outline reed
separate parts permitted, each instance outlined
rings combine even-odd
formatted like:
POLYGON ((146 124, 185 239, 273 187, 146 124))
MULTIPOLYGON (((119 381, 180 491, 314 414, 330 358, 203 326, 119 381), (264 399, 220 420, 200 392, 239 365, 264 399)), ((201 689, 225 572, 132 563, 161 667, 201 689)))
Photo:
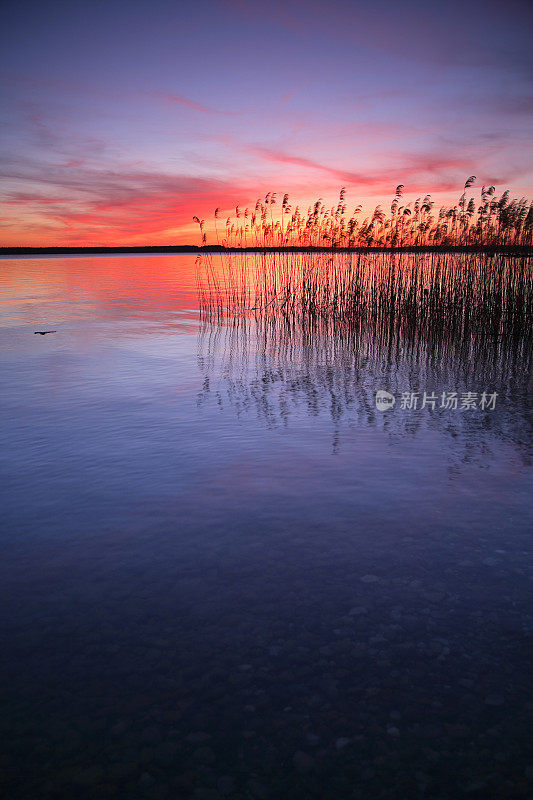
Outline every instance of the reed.
MULTIPOLYGON (((452 207, 435 208, 430 194, 407 203, 403 202, 404 184, 397 185, 388 213, 379 204, 371 215, 360 220, 362 206, 358 205, 348 214, 345 188, 341 188, 337 205, 327 209, 320 198, 305 212, 298 207, 292 208, 289 196, 286 192, 278 212, 275 192, 268 192, 264 199, 258 199, 253 210, 237 207, 234 215, 227 217, 223 233, 220 237, 216 222, 220 210, 216 208, 214 229, 217 242, 226 248, 272 248, 285 247, 333 249, 344 248, 395 248, 533 246, 533 204, 525 199, 510 199, 508 189, 497 198, 495 186, 483 186, 474 194, 475 175, 466 180, 457 203, 452 207)), ((196 216, 192 218, 200 227, 201 244, 206 245, 205 221, 196 216)))
POLYGON ((526 343, 531 334, 531 309, 533 305, 533 257, 497 254, 436 252, 419 253, 401 252, 346 253, 273 251, 264 253, 225 253, 200 255, 197 260, 197 287, 201 313, 206 318, 223 320, 232 317, 278 318, 348 324, 359 329, 386 329, 398 335, 410 332, 413 337, 443 335, 447 329, 464 341, 470 341, 474 335, 497 339, 502 336, 526 343))

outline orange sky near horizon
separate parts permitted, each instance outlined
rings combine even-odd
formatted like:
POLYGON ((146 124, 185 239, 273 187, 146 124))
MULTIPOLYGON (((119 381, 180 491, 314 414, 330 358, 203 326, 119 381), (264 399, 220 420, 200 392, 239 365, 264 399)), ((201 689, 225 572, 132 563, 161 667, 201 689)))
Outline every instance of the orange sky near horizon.
POLYGON ((192 216, 206 220, 207 243, 215 243, 214 210, 220 207, 221 229, 236 207, 252 209, 269 191, 278 193, 273 215, 279 219, 283 194, 289 192, 292 211, 298 204, 303 214, 320 197, 328 208, 337 205, 340 187, 346 187, 347 217, 362 203, 361 222, 379 203, 387 214, 397 185, 404 184, 404 204, 430 193, 436 208, 456 204, 468 176, 478 176, 468 196, 478 199, 481 186, 496 185, 496 196, 509 188, 511 198, 533 197, 533 104, 531 100, 532 58, 528 32, 533 24, 532 6, 519 0, 509 0, 504 10, 496 0, 474 0, 469 4, 451 0, 444 6, 429 6, 421 0, 362 0, 356 7, 347 0, 334 0, 325 7, 316 0, 260 0, 248 6, 239 0, 199 0, 193 6, 162 0, 116 0, 88 7, 62 3, 44 6, 33 0, 8 1, 4 6, 1 30, 3 56, 0 83, 5 122, 0 134, 2 158, 0 238, 1 246, 151 245, 200 244, 200 235, 192 216))

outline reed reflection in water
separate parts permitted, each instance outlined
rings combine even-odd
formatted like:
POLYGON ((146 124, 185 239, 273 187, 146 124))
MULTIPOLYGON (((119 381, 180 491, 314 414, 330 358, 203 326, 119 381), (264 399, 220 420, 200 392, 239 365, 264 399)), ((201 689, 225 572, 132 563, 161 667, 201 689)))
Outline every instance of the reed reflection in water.
POLYGON ((395 439, 427 429, 437 430, 449 439, 448 458, 454 464, 476 460, 486 466, 496 440, 515 446, 523 461, 529 464, 531 436, 527 410, 527 396, 531 372, 530 321, 528 314, 532 298, 532 259, 432 253, 428 254, 314 255, 259 254, 254 257, 224 257, 217 267, 210 258, 197 264, 203 323, 199 339, 199 362, 205 378, 198 402, 203 405, 212 397, 221 405, 228 403, 239 415, 253 413, 269 426, 290 424, 290 417, 302 409, 311 417, 330 415, 334 450, 338 450, 344 429, 378 426, 395 439), (392 393, 398 402, 385 414, 376 410, 375 395, 378 388, 392 393), (497 393, 498 410, 478 407, 483 393, 497 393), (402 408, 399 401, 403 393, 417 393, 417 408, 402 408), (454 392, 459 396, 458 408, 446 408, 442 395, 454 392), (461 395, 475 393, 474 408, 461 408, 461 395), (424 392, 438 399, 422 409, 424 392))

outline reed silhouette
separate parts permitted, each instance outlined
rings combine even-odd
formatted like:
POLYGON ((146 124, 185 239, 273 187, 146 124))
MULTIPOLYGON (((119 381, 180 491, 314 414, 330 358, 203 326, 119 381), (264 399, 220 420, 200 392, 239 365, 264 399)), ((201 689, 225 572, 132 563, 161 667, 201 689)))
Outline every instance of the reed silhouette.
MULTIPOLYGON (((205 253, 197 257, 197 292, 203 327, 200 339, 200 363, 206 374, 199 401, 200 405, 216 395, 220 405, 229 402, 240 415, 252 409, 269 424, 286 424, 292 409, 301 404, 313 416, 328 408, 334 427, 334 450, 338 445, 341 421, 352 415, 352 424, 370 423, 377 418, 373 393, 379 388, 404 391, 421 388, 480 392, 497 391, 513 418, 507 414, 481 417, 458 414, 443 427, 455 438, 463 436, 464 447, 455 446, 450 452, 469 460, 474 445, 487 454, 494 436, 517 445, 526 461, 530 456, 520 443, 531 439, 524 400, 531 368, 531 310, 533 303, 532 207, 524 200, 510 200, 507 190, 497 199, 494 187, 482 187, 479 205, 468 195, 476 177, 468 177, 457 206, 435 213, 430 195, 403 206, 403 185, 397 186, 388 217, 378 205, 372 216, 359 223, 360 206, 347 220, 344 188, 336 208, 326 210, 319 199, 304 217, 297 208, 292 212, 288 194, 283 195, 280 218, 275 217, 276 194, 268 193, 264 202, 258 200, 254 212, 237 208, 235 220, 227 219, 224 234, 217 233, 217 241, 228 248, 256 246, 256 251, 205 253), (215 391, 213 378, 218 375, 226 386, 215 391), (369 251, 350 252, 351 247, 375 248, 369 251), (282 249, 293 245, 299 249, 293 252, 282 249), (526 248, 517 255, 514 246, 526 248)), ((408 436, 421 424, 419 416, 380 418, 392 432, 408 436)), ((205 244, 204 222, 198 219, 205 244)))
POLYGON ((197 289, 200 308, 204 317, 224 319, 236 315, 269 317, 280 316, 294 320, 311 319, 350 321, 351 327, 407 330, 430 336, 439 329, 451 331, 463 341, 468 341, 475 333, 490 337, 525 340, 531 333, 531 309, 533 305, 533 257, 472 253, 322 253, 291 253, 274 251, 265 253, 239 253, 203 254, 197 258, 197 289))
MULTIPOLYGON (((302 248, 347 248, 376 247, 380 248, 533 246, 533 204, 524 198, 510 199, 508 189, 497 198, 495 186, 481 187, 477 198, 472 188, 476 178, 471 175, 465 182, 462 192, 455 206, 436 209, 430 193, 407 203, 403 202, 404 184, 397 185, 388 214, 379 204, 371 214, 361 220, 362 205, 357 205, 349 215, 345 188, 341 188, 337 205, 326 209, 321 197, 305 211, 291 206, 289 196, 285 193, 278 212, 277 195, 273 191, 257 200, 253 209, 236 207, 235 214, 228 217, 222 230, 217 225, 221 210, 216 208, 214 225, 217 244, 229 248, 297 247, 302 248)), ((201 245, 207 245, 205 221, 196 216, 192 220, 199 225, 201 245)))
POLYGON ((392 439, 413 438, 429 430, 443 436, 444 448, 442 456, 452 477, 473 463, 486 470, 503 442, 522 465, 531 464, 531 421, 528 416, 527 395, 533 355, 526 336, 479 327, 471 328, 468 336, 445 321, 422 328, 408 324, 399 316, 369 324, 360 319, 302 315, 298 316, 268 313, 225 317, 205 315, 198 339, 198 365, 204 381, 197 397, 200 408, 215 403, 223 414, 230 410, 240 418, 253 417, 269 428, 281 428, 301 423, 302 413, 318 421, 311 436, 328 429, 333 453, 341 452, 345 438, 354 440, 362 430, 378 427, 392 439), (377 389, 385 389, 398 397, 404 392, 435 392, 437 399, 436 409, 401 410, 399 401, 395 409, 382 413, 376 410, 375 397, 377 389), (497 392, 497 411, 443 409, 442 392, 475 392, 478 400, 483 392, 497 392))

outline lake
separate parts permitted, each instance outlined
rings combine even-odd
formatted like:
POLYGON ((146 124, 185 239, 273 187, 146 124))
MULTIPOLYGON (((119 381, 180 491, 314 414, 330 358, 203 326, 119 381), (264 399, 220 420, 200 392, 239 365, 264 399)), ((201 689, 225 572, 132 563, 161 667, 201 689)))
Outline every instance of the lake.
POLYGON ((271 798, 527 798, 533 770, 530 736, 532 467, 531 341, 515 332, 496 336, 413 335, 409 330, 311 322, 274 313, 210 313, 197 293, 198 265, 194 255, 4 258, 0 261, 2 362, 1 429, 3 534, 0 585, 2 608, 2 769, 8 798, 52 798, 197 798, 201 800, 271 798), (375 406, 377 391, 386 392, 384 411, 375 406))

